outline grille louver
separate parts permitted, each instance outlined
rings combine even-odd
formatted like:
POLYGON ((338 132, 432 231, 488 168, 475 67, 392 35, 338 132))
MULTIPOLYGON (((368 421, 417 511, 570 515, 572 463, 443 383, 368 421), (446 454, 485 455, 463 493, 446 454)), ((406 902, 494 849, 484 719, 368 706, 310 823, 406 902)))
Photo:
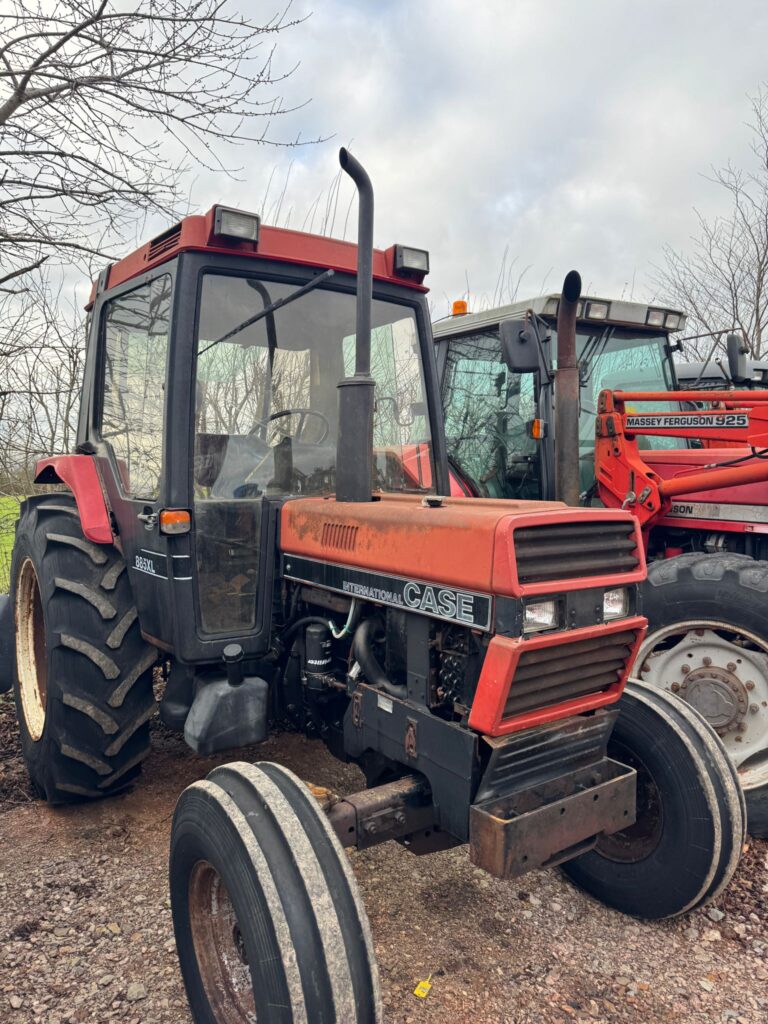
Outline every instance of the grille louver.
POLYGON ((181 223, 172 228, 157 237, 150 242, 146 260, 150 261, 171 250, 177 245, 181 235, 181 223))
POLYGON ((594 637, 526 651, 521 654, 512 682, 503 717, 507 718, 589 694, 603 692, 621 679, 636 639, 635 630, 627 630, 604 636, 594 637))
POLYGON ((330 548, 334 548, 341 551, 350 552, 355 550, 358 530, 357 526, 325 522, 322 529, 321 542, 324 547, 330 548))
POLYGON ((638 568, 640 561, 637 549, 634 525, 629 521, 586 524, 586 528, 569 524, 557 524, 526 527, 514 531, 514 539, 518 578, 521 585, 632 572, 638 568))

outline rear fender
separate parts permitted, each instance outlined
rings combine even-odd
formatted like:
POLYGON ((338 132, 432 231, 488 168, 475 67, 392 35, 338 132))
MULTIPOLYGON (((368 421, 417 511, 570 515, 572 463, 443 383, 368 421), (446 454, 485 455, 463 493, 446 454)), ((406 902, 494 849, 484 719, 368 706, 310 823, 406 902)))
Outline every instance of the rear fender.
POLYGON ((98 544, 113 544, 113 537, 108 509, 94 459, 87 455, 59 455, 40 460, 37 464, 34 482, 38 484, 65 484, 74 496, 84 535, 89 540, 98 544))

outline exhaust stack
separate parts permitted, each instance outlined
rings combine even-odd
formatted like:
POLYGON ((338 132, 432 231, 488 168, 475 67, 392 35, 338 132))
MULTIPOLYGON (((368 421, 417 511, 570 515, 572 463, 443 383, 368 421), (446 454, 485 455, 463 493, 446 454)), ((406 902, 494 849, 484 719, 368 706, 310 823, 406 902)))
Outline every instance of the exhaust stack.
POLYGON ((580 400, 579 371, 576 350, 576 318, 582 284, 580 274, 575 270, 569 272, 565 278, 559 303, 557 321, 557 367, 555 377, 556 495, 557 499, 573 506, 579 505, 579 410, 580 400))
POLYGON ((374 381, 370 374, 371 351, 373 241, 373 190, 368 174, 356 158, 343 147, 339 153, 340 166, 354 181, 358 191, 358 255, 357 271, 355 368, 354 375, 339 382, 339 413, 336 467, 336 501, 367 502, 372 500, 374 381))

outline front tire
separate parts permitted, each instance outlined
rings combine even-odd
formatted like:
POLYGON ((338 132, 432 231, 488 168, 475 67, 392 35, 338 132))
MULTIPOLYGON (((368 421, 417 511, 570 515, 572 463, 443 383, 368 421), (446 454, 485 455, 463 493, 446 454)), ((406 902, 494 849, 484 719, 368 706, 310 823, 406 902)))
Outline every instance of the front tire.
POLYGON ((608 749, 608 755, 635 768, 638 773, 638 811, 636 823, 628 829, 600 839, 595 849, 563 865, 565 873, 589 894, 617 910, 642 918, 657 919, 678 916, 712 901, 729 882, 738 863, 745 836, 744 801, 733 768, 718 739, 706 722, 683 702, 637 680, 631 680, 621 700, 619 714, 608 749))
POLYGON ((347 857, 313 796, 295 775, 278 765, 266 762, 256 764, 234 763, 216 769, 203 781, 192 784, 180 797, 174 816, 169 867, 172 913, 182 975, 195 1024, 244 1024, 255 1019, 261 1024, 377 1024, 382 1020, 377 969, 368 922, 347 857))
POLYGON ((14 690, 23 756, 36 792, 52 804, 113 795, 133 782, 149 749, 149 720, 155 709, 151 672, 158 652, 141 638, 133 596, 122 556, 114 546, 93 544, 84 537, 73 498, 66 493, 25 500, 17 528, 11 567, 11 597, 16 623, 14 690))
POLYGON ((745 555, 693 553, 651 563, 642 592, 642 611, 649 621, 649 631, 638 655, 636 671, 640 678, 659 689, 677 694, 703 715, 718 734, 737 769, 747 802, 749 832, 755 837, 768 838, 768 562, 757 561, 745 555))

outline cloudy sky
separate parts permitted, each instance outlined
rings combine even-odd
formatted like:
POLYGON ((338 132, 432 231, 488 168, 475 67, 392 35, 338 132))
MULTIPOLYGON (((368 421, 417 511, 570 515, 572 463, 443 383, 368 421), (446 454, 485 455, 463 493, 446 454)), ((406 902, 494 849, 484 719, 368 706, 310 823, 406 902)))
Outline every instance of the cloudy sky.
MULTIPOLYGON (((280 218, 301 229, 320 194, 313 227, 323 221, 339 144, 349 144, 371 173, 377 195, 376 244, 384 246, 396 241, 430 249, 435 316, 447 313, 449 300, 469 291, 475 308, 495 295, 505 250, 508 254, 504 299, 522 273, 519 298, 558 288, 567 269, 577 267, 591 293, 652 298, 652 269, 665 243, 685 249, 695 228, 695 208, 710 216, 726 209, 723 195, 703 177, 709 166, 749 160, 748 94, 768 79, 768 4, 754 0, 578 0, 388 0, 295 0, 293 12, 312 15, 301 25, 279 36, 275 68, 299 67, 282 89, 286 103, 312 102, 274 122, 273 138, 330 137, 319 145, 287 150, 250 146, 235 157, 248 171, 236 181, 199 174, 192 191, 194 205, 203 209, 218 200, 251 209, 262 207, 268 178, 274 175, 265 210, 271 212, 292 165, 280 218)), ((339 199, 334 233, 342 234, 351 195, 345 184, 339 199)), ((242 9, 252 16, 273 8, 249 0, 242 9)), ((346 233, 354 236, 354 209, 346 233)))

